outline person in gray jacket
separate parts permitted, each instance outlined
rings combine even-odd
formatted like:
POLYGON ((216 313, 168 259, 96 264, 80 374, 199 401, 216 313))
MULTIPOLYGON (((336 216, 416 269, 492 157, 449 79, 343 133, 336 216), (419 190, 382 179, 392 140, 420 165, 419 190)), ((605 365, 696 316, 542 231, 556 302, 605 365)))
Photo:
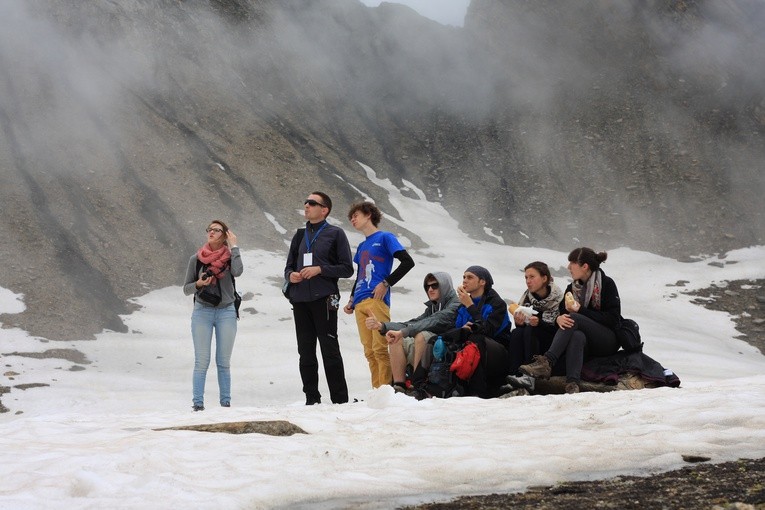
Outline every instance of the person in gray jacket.
POLYGON ((389 352, 395 390, 406 391, 406 368, 408 364, 416 369, 431 338, 453 328, 460 302, 453 287, 451 277, 445 272, 428 273, 424 279, 424 288, 428 298, 425 311, 419 316, 404 322, 380 322, 373 316, 366 319, 365 324, 371 330, 376 330, 385 336, 389 346, 389 352))
POLYGON ((237 328, 236 294, 233 277, 239 277, 244 269, 237 237, 222 220, 213 220, 206 229, 206 242, 189 260, 183 288, 184 295, 194 295, 194 308, 191 320, 191 328, 195 357, 192 381, 192 402, 194 411, 204 411, 204 393, 207 371, 210 363, 213 331, 216 339, 215 355, 221 407, 231 407, 231 371, 230 364, 237 328))

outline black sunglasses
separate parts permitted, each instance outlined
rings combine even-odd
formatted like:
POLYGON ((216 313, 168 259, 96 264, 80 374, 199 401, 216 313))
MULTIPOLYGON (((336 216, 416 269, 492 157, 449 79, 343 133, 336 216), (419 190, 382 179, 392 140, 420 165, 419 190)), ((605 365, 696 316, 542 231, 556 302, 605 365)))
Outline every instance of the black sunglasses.
POLYGON ((438 282, 434 282, 436 283, 425 284, 425 289, 426 291, 431 289, 436 290, 439 288, 439 284, 438 282))
POLYGON ((304 203, 304 204, 312 206, 316 206, 327 207, 325 204, 318 202, 312 199, 306 199, 304 203))

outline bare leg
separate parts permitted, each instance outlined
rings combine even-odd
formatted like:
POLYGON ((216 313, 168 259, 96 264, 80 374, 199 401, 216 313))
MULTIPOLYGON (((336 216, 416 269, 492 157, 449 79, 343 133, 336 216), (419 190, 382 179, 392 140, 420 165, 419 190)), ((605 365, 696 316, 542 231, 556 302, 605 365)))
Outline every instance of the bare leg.
POLYGON ((412 366, 415 367, 419 364, 425 351, 427 345, 427 341, 425 337, 422 333, 417 333, 414 338, 414 356, 412 366))
POLYGON ((396 342, 388 344, 389 354, 393 379, 394 382, 404 382, 406 377, 406 370, 407 360, 402 340, 397 340, 396 342))

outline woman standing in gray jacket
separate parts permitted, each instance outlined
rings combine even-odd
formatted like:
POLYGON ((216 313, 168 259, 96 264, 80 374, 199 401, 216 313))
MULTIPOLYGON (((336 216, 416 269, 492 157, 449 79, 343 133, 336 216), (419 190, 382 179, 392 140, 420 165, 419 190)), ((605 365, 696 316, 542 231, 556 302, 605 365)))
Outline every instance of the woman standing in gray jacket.
POLYGON ((204 391, 207 371, 210 361, 213 330, 216 338, 216 364, 221 406, 230 408, 231 390, 230 361, 237 329, 237 314, 235 303, 234 277, 240 276, 243 272, 243 265, 235 234, 221 220, 213 220, 206 229, 207 241, 189 260, 183 291, 185 295, 194 295, 194 310, 192 314, 191 329, 195 355, 195 361, 192 380, 193 394, 193 411, 204 411, 204 391))

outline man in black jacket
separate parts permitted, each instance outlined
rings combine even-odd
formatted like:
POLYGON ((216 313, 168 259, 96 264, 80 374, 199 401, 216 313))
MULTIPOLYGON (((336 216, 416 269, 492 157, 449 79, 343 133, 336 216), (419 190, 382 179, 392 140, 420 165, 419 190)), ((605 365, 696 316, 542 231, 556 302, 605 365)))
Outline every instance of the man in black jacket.
POLYGON ((284 272, 285 277, 290 283, 288 295, 293 307, 299 357, 299 367, 307 405, 321 403, 321 397, 318 387, 318 362, 316 354, 317 338, 320 348, 332 403, 347 403, 348 391, 344 371, 344 366, 337 335, 337 317, 340 296, 337 279, 351 277, 354 272, 349 242, 343 230, 328 223, 326 219, 331 211, 332 205, 330 197, 322 192, 312 192, 304 202, 304 215, 307 220, 305 228, 298 229, 292 240, 284 272))

